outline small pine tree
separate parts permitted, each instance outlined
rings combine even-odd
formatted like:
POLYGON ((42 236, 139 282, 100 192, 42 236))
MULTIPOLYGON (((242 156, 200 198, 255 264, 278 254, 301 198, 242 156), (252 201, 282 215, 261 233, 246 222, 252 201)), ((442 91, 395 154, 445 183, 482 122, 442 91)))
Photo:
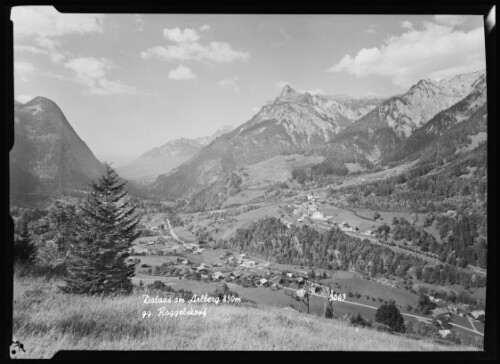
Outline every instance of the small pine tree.
POLYGON ((130 201, 125 200, 128 192, 124 191, 125 182, 121 182, 118 175, 109 165, 105 163, 106 173, 96 182, 91 182, 91 189, 82 207, 81 220, 77 226, 76 237, 70 242, 68 250, 66 286, 61 288, 66 292, 85 294, 105 294, 122 293, 127 294, 132 291, 132 285, 131 278, 134 274, 135 267, 126 263, 132 243, 141 233, 136 228, 139 222, 139 218, 135 212, 135 207, 130 205, 130 201))
POLYGON ((30 237, 26 221, 22 221, 19 230, 14 242, 14 260, 23 263, 30 262, 34 260, 36 254, 36 250, 34 245, 30 237))

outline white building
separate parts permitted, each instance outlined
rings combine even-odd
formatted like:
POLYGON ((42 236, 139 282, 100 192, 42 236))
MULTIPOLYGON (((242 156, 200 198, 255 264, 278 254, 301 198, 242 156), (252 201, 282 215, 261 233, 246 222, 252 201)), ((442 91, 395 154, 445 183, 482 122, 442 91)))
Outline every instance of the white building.
POLYGON ((440 334, 442 338, 446 338, 447 336, 451 334, 451 331, 449 330, 439 330, 439 334, 440 334))
POLYGON ((318 211, 314 211, 314 212, 311 216, 312 219, 316 219, 323 220, 324 218, 324 216, 322 212, 318 211))
POLYGON ((483 310, 476 310, 478 311, 474 311, 470 312, 470 314, 474 319, 478 320, 483 316, 485 316, 485 311, 483 310))

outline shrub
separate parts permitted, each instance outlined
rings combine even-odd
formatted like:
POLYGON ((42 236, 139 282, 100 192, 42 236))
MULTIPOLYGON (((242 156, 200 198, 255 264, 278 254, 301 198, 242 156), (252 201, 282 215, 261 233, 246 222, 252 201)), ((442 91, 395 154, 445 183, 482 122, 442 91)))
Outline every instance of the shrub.
POLYGON ((358 313, 358 315, 356 316, 351 317, 350 322, 352 325, 366 327, 371 327, 372 325, 372 323, 371 322, 366 320, 358 313))
POLYGON ((376 322, 389 326, 393 331, 398 332, 404 332, 404 320, 399 310, 396 306, 394 301, 391 301, 381 306, 380 306, 376 313, 376 322))

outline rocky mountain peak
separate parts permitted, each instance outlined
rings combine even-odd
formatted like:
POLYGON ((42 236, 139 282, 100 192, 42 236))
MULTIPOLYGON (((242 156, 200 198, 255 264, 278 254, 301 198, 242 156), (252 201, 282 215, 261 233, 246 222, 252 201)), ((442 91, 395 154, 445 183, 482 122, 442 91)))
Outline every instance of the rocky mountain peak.
POLYGON ((289 85, 287 83, 282 89, 280 95, 280 97, 288 96, 287 95, 296 93, 296 90, 289 85))

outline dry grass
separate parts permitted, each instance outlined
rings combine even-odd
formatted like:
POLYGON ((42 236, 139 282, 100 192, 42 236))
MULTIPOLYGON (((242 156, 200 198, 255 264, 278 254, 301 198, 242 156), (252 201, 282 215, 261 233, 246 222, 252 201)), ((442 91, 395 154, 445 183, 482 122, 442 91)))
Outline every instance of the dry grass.
POLYGON ((126 297, 107 298, 78 296, 60 293, 55 282, 32 278, 16 278, 14 284, 14 339, 23 342, 26 352, 16 356, 30 358, 51 357, 59 350, 340 350, 374 351, 383 350, 408 351, 459 350, 475 350, 464 346, 443 346, 430 341, 419 341, 360 328, 348 327, 339 321, 325 319, 278 308, 261 309, 225 304, 207 304, 207 317, 198 316, 170 318, 156 316, 158 307, 165 306, 174 310, 188 306, 199 309, 205 306, 196 304, 145 304, 141 295, 137 294, 126 297), (151 310, 154 315, 149 318, 142 318, 142 310, 151 310))

